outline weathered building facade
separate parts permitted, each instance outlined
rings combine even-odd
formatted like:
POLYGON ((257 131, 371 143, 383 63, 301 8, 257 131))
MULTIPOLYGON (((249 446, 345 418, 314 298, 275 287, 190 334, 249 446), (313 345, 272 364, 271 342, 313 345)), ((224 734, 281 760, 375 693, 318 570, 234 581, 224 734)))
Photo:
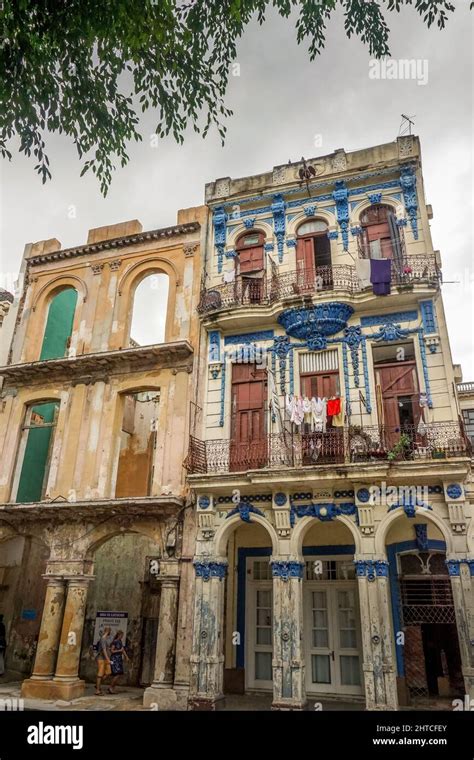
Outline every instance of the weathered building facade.
POLYGON ((113 619, 124 631, 131 656, 126 682, 147 687, 144 703, 160 707, 186 705, 189 680, 190 629, 187 612, 193 581, 194 516, 188 500, 183 465, 187 445, 193 369, 200 331, 196 311, 199 298, 201 234, 207 211, 202 207, 179 212, 177 226, 145 232, 137 220, 89 231, 87 244, 64 250, 56 239, 26 246, 24 261, 24 285, 18 304, 14 334, 0 376, 4 378, 0 408, 0 608, 7 626, 7 672, 23 679, 22 692, 24 696, 71 699, 84 693, 84 679, 95 679, 93 651, 101 627, 113 619), (156 306, 162 311, 163 332, 151 345, 139 345, 131 333, 132 315, 143 281, 160 288, 156 306))
POLYGON ((195 709, 217 709, 227 693, 272 693, 274 708, 301 709, 309 698, 359 701, 370 709, 392 709, 474 694, 474 557, 470 445, 460 414, 441 294, 441 260, 432 245, 418 139, 407 135, 396 142, 346 154, 343 149, 311 161, 279 166, 269 173, 238 179, 222 178, 206 186, 206 201, 211 211, 199 309, 208 357, 187 459, 188 481, 196 497, 197 524, 195 593, 190 705, 195 709))

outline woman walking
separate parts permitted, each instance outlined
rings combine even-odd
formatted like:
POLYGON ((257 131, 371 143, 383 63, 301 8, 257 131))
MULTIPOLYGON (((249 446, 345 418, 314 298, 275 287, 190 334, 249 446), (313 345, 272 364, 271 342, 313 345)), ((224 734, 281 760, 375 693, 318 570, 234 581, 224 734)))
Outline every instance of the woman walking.
POLYGON ((121 675, 124 675, 123 658, 129 660, 122 639, 124 634, 122 630, 118 630, 113 639, 110 646, 111 671, 113 676, 111 684, 107 691, 112 694, 116 693, 114 689, 121 675))

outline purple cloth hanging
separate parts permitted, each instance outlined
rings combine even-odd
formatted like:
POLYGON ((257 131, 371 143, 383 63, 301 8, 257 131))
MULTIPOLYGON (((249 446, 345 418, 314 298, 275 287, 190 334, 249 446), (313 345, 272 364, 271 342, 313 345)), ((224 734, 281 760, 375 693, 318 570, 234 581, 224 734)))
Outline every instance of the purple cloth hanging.
POLYGON ((377 295, 386 295, 390 294, 391 274, 391 259, 371 259, 370 262, 371 267, 370 280, 373 286, 373 293, 377 295))

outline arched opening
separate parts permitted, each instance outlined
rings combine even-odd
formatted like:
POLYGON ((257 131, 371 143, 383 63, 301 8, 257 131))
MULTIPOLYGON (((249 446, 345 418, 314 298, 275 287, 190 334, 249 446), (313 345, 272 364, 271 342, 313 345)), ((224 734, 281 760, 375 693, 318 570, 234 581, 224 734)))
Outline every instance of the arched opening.
POLYGON ((29 676, 32 670, 40 626, 45 593, 45 584, 40 580, 45 571, 50 549, 36 537, 21 535, 0 543, 0 610, 5 628, 6 648, 4 654, 4 680, 18 680, 29 676))
POLYGON ((423 707, 451 707, 453 698, 464 695, 464 688, 459 642, 451 583, 446 563, 446 547, 440 530, 429 519, 419 514, 409 521, 403 513, 390 526, 386 537, 387 555, 389 562, 393 622, 400 704, 423 707))
POLYGON ((296 254, 297 282, 300 290, 309 292, 332 289, 333 285, 332 268, 330 241, 328 237, 328 225, 324 220, 314 219, 302 223, 297 230, 296 254))
POLYGON ((143 345, 151 345, 165 342, 169 286, 169 276, 163 272, 155 272, 144 277, 137 286, 134 292, 133 300, 129 342, 130 346, 135 347, 143 345))
POLYGON ((362 258, 373 259, 393 259, 399 263, 402 259, 402 243, 399 228, 396 222, 396 216, 391 206, 380 204, 373 204, 362 212, 360 219, 360 224, 362 228, 362 234, 359 238, 360 251, 362 258))
POLYGON ((129 659, 124 665, 124 673, 119 682, 121 686, 147 686, 153 681, 159 615, 160 587, 156 577, 158 571, 153 572, 154 566, 158 567, 162 549, 151 538, 139 533, 125 533, 113 536, 100 545, 94 552, 94 582, 90 584, 87 599, 80 671, 80 676, 94 682, 96 675, 95 647, 105 626, 112 627, 112 639, 118 630, 123 631, 123 639, 129 659))
POLYGON ((241 303, 261 303, 264 292, 265 260, 264 255, 264 246, 265 236, 263 232, 254 230, 245 233, 239 237, 236 243, 236 272, 241 290, 241 303))
POLYGON ((27 407, 22 427, 17 459, 17 464, 12 487, 12 499, 18 503, 42 501, 46 494, 50 463, 59 408, 59 401, 53 400, 32 404, 27 407))
POLYGON ((40 361, 50 359, 61 358, 67 355, 69 351, 71 342, 71 337, 78 294, 76 290, 72 287, 65 287, 58 292, 51 300, 49 306, 47 319, 40 356, 40 361))
POLYGON ((304 633, 305 640, 304 645, 306 665, 306 689, 308 696, 346 695, 352 698, 363 697, 364 689, 362 666, 363 660, 358 589, 354 561, 355 546, 351 530, 339 521, 321 522, 315 520, 310 523, 303 539, 303 557, 305 565, 303 579, 304 633))
POLYGON ((160 390, 155 388, 151 390, 132 391, 121 394, 122 418, 120 429, 120 443, 115 491, 115 498, 147 496, 151 494, 154 469, 153 462, 157 436, 160 395, 160 390))
POLYGON ((270 562, 271 550, 271 539, 268 532, 263 526, 252 520, 251 524, 239 523, 236 529, 231 532, 227 545, 228 572, 226 582, 224 633, 224 692, 228 694, 243 694, 247 691, 272 692, 272 576, 270 562))

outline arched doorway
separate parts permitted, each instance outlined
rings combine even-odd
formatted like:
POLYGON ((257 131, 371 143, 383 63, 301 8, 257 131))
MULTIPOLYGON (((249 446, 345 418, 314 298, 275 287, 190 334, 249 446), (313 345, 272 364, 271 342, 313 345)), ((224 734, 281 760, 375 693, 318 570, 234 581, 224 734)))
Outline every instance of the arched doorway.
POLYGON ((462 667, 452 588, 446 562, 446 546, 441 533, 433 523, 419 516, 409 521, 403 515, 391 525, 387 535, 387 555, 389 562, 394 636, 396 653, 400 704, 424 707, 451 707, 453 698, 462 697, 464 693, 462 667))
POLYGON ((264 293, 264 284, 265 268, 264 245, 265 237, 264 233, 256 230, 252 230, 241 235, 236 242, 236 267, 237 283, 241 289, 241 295, 240 299, 241 303, 261 303, 264 293))
POLYGON ((272 550, 268 532, 255 521, 250 524, 240 524, 230 536, 227 547, 228 568, 225 597, 224 638, 225 642, 224 657, 224 694, 242 694, 248 691, 264 693, 272 693, 272 576, 270 562, 272 550))
POLYGON ((145 686, 151 684, 153 680, 159 614, 160 588, 153 570, 153 562, 158 563, 162 554, 159 545, 150 538, 142 534, 129 532, 113 536, 97 547, 94 553, 94 582, 90 584, 87 599, 81 657, 80 676, 88 681, 94 681, 96 673, 96 665, 93 648, 99 637, 99 630, 106 625, 111 625, 113 635, 119 627, 124 633, 124 639, 130 659, 120 683, 129 686, 145 686))
POLYGON ((328 237, 328 227, 326 221, 314 219, 302 223, 297 230, 296 253, 297 281, 300 292, 311 292, 332 289, 333 285, 332 267, 330 241, 328 237))
POLYGON ((303 547, 304 569, 303 573, 304 647, 305 652, 306 692, 309 697, 339 697, 343 699, 362 699, 364 694, 362 666, 362 647, 358 589, 354 559, 355 547, 353 537, 348 527, 337 521, 323 522, 313 520, 304 534, 303 547))
POLYGON ((362 228, 362 234, 359 241, 363 258, 372 259, 393 259, 398 262, 402 259, 401 241, 399 228, 396 222, 396 215, 390 206, 382 204, 373 204, 362 212, 360 216, 360 224, 362 228))

